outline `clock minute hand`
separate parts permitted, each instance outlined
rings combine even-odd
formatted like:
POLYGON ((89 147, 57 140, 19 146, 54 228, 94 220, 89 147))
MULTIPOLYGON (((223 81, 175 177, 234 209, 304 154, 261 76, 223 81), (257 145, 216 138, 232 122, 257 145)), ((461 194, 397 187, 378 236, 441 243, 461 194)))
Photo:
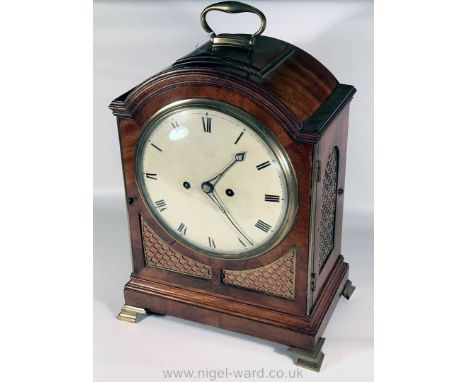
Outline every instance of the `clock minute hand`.
POLYGON ((212 186, 214 189, 214 187, 225 173, 236 163, 245 159, 245 156, 246 152, 236 153, 234 159, 226 168, 213 178, 207 181, 208 184, 209 182, 212 186))
POLYGON ((224 204, 220 199, 217 194, 215 190, 215 186, 224 174, 236 163, 245 159, 246 152, 242 152, 235 154, 234 159, 226 168, 213 178, 209 180, 202 183, 201 188, 209 197, 226 217, 234 227, 247 241, 251 246, 253 243, 247 236, 233 218, 228 211, 224 204))
POLYGON ((253 245, 253 243, 247 236, 240 227, 228 211, 224 204, 220 199, 214 190, 210 191, 212 192, 207 192, 205 191, 210 198, 218 207, 221 211, 227 218, 234 227, 247 241, 250 245, 253 245))

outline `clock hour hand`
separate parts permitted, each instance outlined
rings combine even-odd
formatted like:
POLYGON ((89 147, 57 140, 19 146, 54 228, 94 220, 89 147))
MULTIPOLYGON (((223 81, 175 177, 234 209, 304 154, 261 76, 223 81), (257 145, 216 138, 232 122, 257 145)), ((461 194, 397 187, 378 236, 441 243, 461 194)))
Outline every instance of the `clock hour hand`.
MULTIPOLYGON (((210 198, 217 206, 226 217, 233 226, 247 241, 250 245, 254 245, 252 241, 250 240, 237 223, 228 211, 226 207, 222 201, 221 201, 216 192, 212 189, 208 193, 203 186, 202 184, 202 187, 205 192, 210 198)), ((207 182, 205 182, 204 184, 205 186, 207 182)))
POLYGON ((226 168, 213 178, 207 181, 209 183, 214 187, 225 173, 236 163, 245 159, 245 156, 246 152, 236 153, 234 159, 226 168))

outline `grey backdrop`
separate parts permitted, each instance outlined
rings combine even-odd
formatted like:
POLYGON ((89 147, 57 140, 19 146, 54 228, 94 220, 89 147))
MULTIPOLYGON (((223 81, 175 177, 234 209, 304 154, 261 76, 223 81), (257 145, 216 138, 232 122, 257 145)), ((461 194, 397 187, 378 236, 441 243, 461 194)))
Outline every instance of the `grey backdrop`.
MULTIPOLYGON (((115 119, 107 107, 111 100, 170 64, 209 38, 199 25, 199 12, 212 2, 200 1, 142 1, 99 1, 94 4, 94 274, 95 381, 101 381, 149 378, 154 381, 163 380, 162 369, 271 368, 287 371, 295 369, 283 346, 169 317, 150 317, 133 326, 113 319, 123 302, 122 288, 131 271, 130 254, 118 138, 115 119)), ((351 266, 351 278, 358 288, 350 301, 341 300, 325 334, 326 340, 324 348, 326 356, 322 372, 318 375, 305 373, 304 378, 335 381, 345 375, 347 381, 371 381, 373 376, 373 8, 372 2, 343 1, 332 2, 280 1, 248 1, 266 14, 268 22, 265 34, 293 43, 313 55, 333 72, 340 82, 354 85, 358 90, 351 107, 347 166, 343 239, 343 254, 351 266)), ((217 13, 207 19, 216 31, 231 32, 249 32, 257 29, 256 15, 229 15, 217 13)))

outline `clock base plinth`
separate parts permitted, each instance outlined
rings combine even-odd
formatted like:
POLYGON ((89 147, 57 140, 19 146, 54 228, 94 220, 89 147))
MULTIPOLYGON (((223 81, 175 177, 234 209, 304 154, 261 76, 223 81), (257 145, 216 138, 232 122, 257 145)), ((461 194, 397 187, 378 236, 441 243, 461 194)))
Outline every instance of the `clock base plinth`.
POLYGON ((136 323, 137 319, 139 315, 146 315, 147 313, 145 309, 140 308, 125 304, 126 305, 123 305, 120 312, 117 316, 116 318, 119 320, 131 323, 136 323))
POLYGON ((319 372, 324 358, 324 352, 323 354, 322 349, 325 339, 326 338, 320 338, 316 346, 312 351, 299 348, 295 347, 289 347, 288 351, 297 355, 298 357, 296 364, 301 367, 303 367, 314 371, 319 372))
POLYGON ((353 286, 351 281, 349 280, 347 280, 343 289, 342 294, 347 300, 349 300, 354 292, 356 288, 357 287, 353 286))
POLYGON ((125 302, 127 306, 133 306, 144 307, 140 311, 154 312, 158 314, 165 314, 261 338, 296 348, 311 352, 317 351, 319 343, 334 309, 338 303, 348 280, 349 267, 340 254, 316 300, 311 314, 294 314, 238 301, 211 293, 203 292, 194 288, 183 288, 179 286, 145 278, 134 272, 124 290, 125 302))

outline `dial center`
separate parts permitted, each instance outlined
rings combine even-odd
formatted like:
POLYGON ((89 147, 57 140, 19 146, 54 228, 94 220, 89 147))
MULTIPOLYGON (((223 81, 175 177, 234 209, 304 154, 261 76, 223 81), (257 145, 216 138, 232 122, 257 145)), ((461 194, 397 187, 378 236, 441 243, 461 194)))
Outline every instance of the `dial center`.
POLYGON ((210 182, 203 182, 201 186, 202 190, 206 193, 210 193, 212 192, 214 187, 213 186, 210 182))

